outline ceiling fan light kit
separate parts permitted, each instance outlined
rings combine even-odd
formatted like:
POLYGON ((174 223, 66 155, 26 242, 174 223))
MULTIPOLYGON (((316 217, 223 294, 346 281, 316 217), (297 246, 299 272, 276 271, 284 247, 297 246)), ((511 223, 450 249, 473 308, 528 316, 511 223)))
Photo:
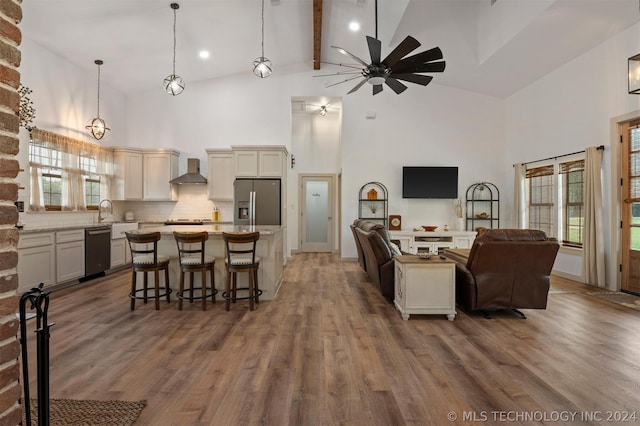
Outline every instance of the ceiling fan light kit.
POLYGON ((180 76, 176 75, 175 69, 176 57, 176 12, 179 7, 179 3, 171 3, 170 7, 173 11, 174 18, 173 21, 173 62, 172 73, 163 80, 163 86, 166 92, 174 96, 178 95, 184 91, 185 85, 184 80, 180 76))
MULTIPOLYGON (((410 56, 406 56, 422 45, 415 38, 408 36, 381 61, 381 42, 377 37, 377 0, 375 4, 375 18, 376 32, 375 37, 366 36, 371 61, 369 63, 338 46, 331 46, 343 54, 356 61, 359 65, 364 67, 360 71, 340 72, 334 75, 349 74, 357 74, 340 82, 326 86, 328 87, 346 82, 362 77, 361 81, 348 92, 348 94, 355 92, 367 82, 373 86, 373 95, 382 92, 384 83, 398 95, 408 88, 400 80, 425 86, 431 82, 432 76, 422 75, 427 73, 443 72, 446 64, 443 60, 442 50, 438 47, 410 56)), ((357 66, 348 66, 352 68, 357 68, 357 66)))
POLYGON ((96 117, 92 119, 90 124, 84 127, 91 132, 91 135, 97 140, 102 139, 106 133, 106 132, 111 129, 107 127, 105 122, 100 116, 100 67, 104 62, 101 60, 95 60, 94 63, 98 66, 97 103, 97 113, 96 117))
POLYGON ((271 61, 264 56, 264 0, 262 0, 261 23, 261 56, 255 59, 253 63, 253 73, 257 76, 261 78, 266 78, 272 74, 272 66, 271 61))

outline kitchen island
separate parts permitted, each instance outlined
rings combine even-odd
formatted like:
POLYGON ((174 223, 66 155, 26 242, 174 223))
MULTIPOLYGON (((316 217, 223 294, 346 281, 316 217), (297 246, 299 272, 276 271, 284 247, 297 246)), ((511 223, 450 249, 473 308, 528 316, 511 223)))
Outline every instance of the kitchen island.
MULTIPOLYGON (((263 292, 260 300, 273 300, 276 296, 282 281, 284 265, 284 226, 276 226, 217 225, 202 224, 204 225, 169 225, 139 229, 131 232, 139 233, 160 232, 162 237, 158 244, 158 253, 167 256, 171 259, 169 268, 170 274, 170 285, 174 292, 178 289, 180 273, 177 245, 172 232, 206 232, 210 235, 206 245, 206 253, 216 257, 215 272, 216 287, 218 291, 218 299, 222 299, 221 295, 224 290, 226 275, 224 263, 225 249, 222 233, 260 232, 260 238, 257 243, 257 256, 261 258, 258 273, 259 287, 263 292)), ((238 281, 238 287, 246 287, 247 274, 239 274, 238 281)), ((199 284, 200 274, 196 274, 195 281, 199 284)), ((142 282, 139 277, 138 282, 142 282)))

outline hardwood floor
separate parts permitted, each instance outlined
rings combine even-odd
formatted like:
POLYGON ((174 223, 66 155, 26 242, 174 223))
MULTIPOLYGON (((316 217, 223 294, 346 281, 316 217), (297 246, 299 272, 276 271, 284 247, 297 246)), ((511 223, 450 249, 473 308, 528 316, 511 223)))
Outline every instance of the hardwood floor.
MULTIPOLYGON (((286 265, 284 285, 275 301, 262 301, 252 313, 245 302, 238 302, 226 313, 222 302, 202 313, 199 303, 188 304, 179 312, 175 300, 155 312, 153 303, 137 303, 135 312, 129 311, 128 289, 131 277, 128 270, 50 295, 49 320, 56 323, 51 332, 51 398, 148 400, 137 425, 426 425, 471 424, 473 419, 484 424, 527 424, 529 418, 555 424, 617 424, 607 420, 608 413, 634 413, 635 420, 618 424, 640 423, 640 312, 584 294, 594 288, 554 278, 547 310, 526 310, 526 321, 507 313, 497 313, 492 320, 460 311, 452 323, 443 316, 413 316, 406 322, 367 280, 357 262, 341 262, 339 256, 327 254, 299 254, 286 265), (583 421, 588 415, 596 421, 583 421)), ((29 337, 31 388, 35 396, 35 342, 29 337)))

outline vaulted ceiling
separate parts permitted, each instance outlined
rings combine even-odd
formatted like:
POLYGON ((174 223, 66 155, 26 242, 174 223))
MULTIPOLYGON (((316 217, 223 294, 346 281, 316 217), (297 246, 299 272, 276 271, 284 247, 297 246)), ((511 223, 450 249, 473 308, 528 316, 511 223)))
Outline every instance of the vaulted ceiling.
MULTIPOLYGON (((443 50, 448 69, 433 82, 499 97, 506 97, 638 21, 638 0, 498 0, 492 5, 492 0, 378 0, 378 35, 383 43, 383 55, 389 52, 407 35, 412 35, 423 44, 419 51, 438 46, 443 50)), ((26 0, 22 3, 24 18, 20 26, 25 38, 88 70, 95 70, 94 59, 103 59, 102 79, 125 93, 147 90, 160 86, 163 78, 171 72, 173 13, 167 0, 26 0)), ((187 83, 240 73, 251 73, 252 61, 261 54, 261 0, 177 0, 181 7, 177 12, 177 72, 187 83), (208 50, 211 56, 205 60, 198 57, 199 50, 208 50)), ((265 54, 273 63, 275 73, 284 73, 293 66, 306 63, 311 71, 314 63, 314 7, 322 6, 321 59, 327 62, 350 62, 329 46, 338 45, 367 60, 368 53, 365 36, 375 34, 374 0, 265 0, 265 54), (357 20, 362 28, 357 32, 349 31, 348 24, 357 20)))

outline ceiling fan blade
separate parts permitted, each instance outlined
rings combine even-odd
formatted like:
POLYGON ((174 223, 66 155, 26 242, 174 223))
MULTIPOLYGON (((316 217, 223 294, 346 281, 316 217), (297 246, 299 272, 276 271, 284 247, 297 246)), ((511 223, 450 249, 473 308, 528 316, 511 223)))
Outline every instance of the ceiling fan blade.
POLYGON ((414 65, 416 66, 396 70, 392 70, 392 73, 418 73, 427 72, 431 73, 436 72, 442 72, 445 70, 446 62, 444 61, 437 62, 418 64, 414 65))
POLYGON ((375 95, 383 91, 383 85, 381 84, 377 84, 379 85, 373 85, 373 95, 375 95))
POLYGON ((340 75, 349 75, 362 74, 362 71, 360 70, 355 70, 351 71, 345 71, 327 74, 322 74, 314 75, 311 77, 322 77, 340 75))
POLYGON ((325 64, 332 65, 340 66, 344 67, 357 69, 361 70, 363 68, 359 65, 351 64, 335 63, 331 62, 326 62, 322 61, 321 64, 325 64))
POLYGON ((382 62, 382 63, 388 67, 392 67, 400 60, 405 56, 410 53, 421 45, 416 39, 408 35, 382 62))
POLYGON ((365 61, 349 52, 342 48, 337 46, 331 46, 331 47, 336 49, 341 53, 345 55, 350 57, 355 60, 359 63, 366 67, 369 65, 365 61))
POLYGON ((357 78, 361 77, 361 75, 357 75, 352 77, 351 77, 341 81, 328 85, 324 86, 326 87, 330 87, 347 82, 357 78))
POLYGON ((391 76, 396 79, 410 82, 418 84, 425 86, 429 84, 433 78, 432 76, 427 76, 418 74, 402 73, 392 73, 391 76))
POLYGON ((347 94, 350 94, 358 90, 368 79, 369 78, 363 78, 362 81, 361 81, 348 92, 347 94))
POLYGON ((372 64, 379 64, 381 56, 381 41, 375 38, 368 36, 366 36, 372 64))
POLYGON ((443 55, 441 50, 439 47, 435 47, 426 51, 407 57, 397 62, 394 67, 394 71, 400 72, 417 65, 423 63, 430 62, 438 60, 443 59, 443 55))
POLYGON ((407 87, 407 86, 403 84, 394 78, 390 77, 385 77, 385 82, 396 94, 400 94, 401 93, 408 88, 407 87))

